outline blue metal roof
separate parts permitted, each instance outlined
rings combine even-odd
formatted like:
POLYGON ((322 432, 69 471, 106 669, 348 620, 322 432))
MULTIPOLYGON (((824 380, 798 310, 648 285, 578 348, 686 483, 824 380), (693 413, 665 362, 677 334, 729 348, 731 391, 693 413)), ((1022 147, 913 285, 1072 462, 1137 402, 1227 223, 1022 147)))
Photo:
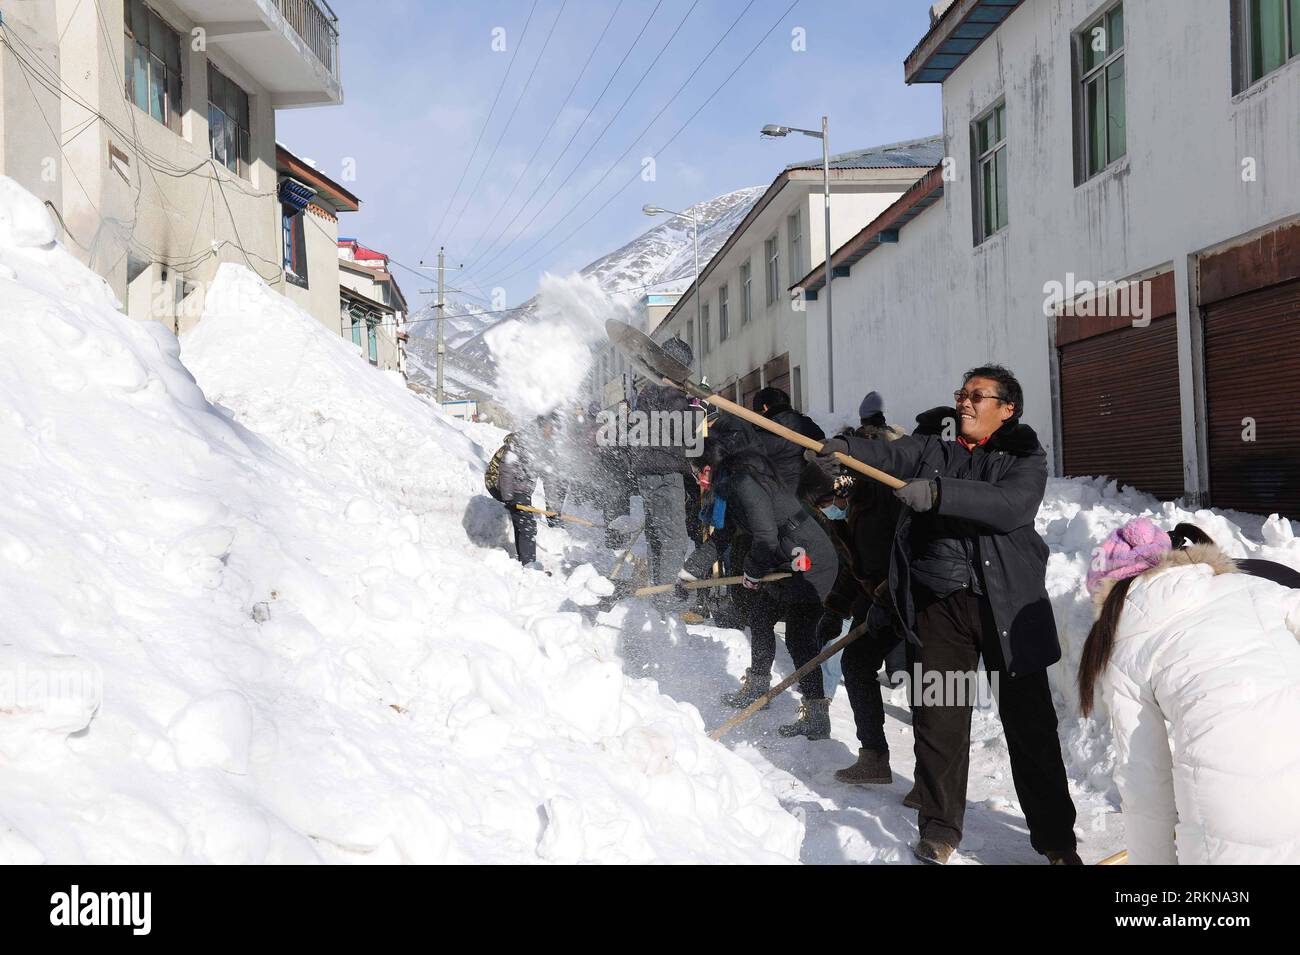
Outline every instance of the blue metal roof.
MULTIPOLYGON (((945 154, 942 135, 929 137, 868 148, 830 156, 831 169, 857 169, 930 168, 942 160, 945 154)), ((819 157, 812 160, 796 162, 787 166, 786 170, 803 169, 822 169, 822 161, 819 157)))
POLYGON ((908 57, 905 65, 906 81, 910 83, 942 83, 1020 4, 1023 0, 976 0, 972 3, 957 0, 933 26, 908 57), (937 36, 942 36, 940 42, 921 60, 917 59, 922 50, 937 36), (959 12, 964 9, 967 13, 958 20, 959 12))

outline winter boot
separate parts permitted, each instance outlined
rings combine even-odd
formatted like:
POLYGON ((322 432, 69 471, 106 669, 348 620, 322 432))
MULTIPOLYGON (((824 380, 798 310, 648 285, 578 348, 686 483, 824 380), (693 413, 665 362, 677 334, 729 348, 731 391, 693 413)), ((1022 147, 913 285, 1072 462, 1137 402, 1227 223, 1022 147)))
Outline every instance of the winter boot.
POLYGON ((836 771, 833 777, 839 782, 856 785, 879 784, 892 784, 892 776, 889 763, 889 755, 887 751, 883 752, 862 748, 856 763, 849 767, 836 771))
POLYGON ((925 863, 939 865, 945 865, 955 850, 954 846, 940 840, 927 838, 921 838, 913 848, 914 855, 919 860, 925 863))
POLYGON ((804 736, 811 740, 829 739, 831 728, 829 713, 830 699, 804 699, 800 705, 799 716, 794 723, 778 726, 778 734, 783 737, 804 736))
POLYGON ((771 682, 771 676, 770 671, 764 674, 758 673, 751 669, 747 669, 742 679, 740 688, 736 691, 722 695, 722 701, 726 706, 742 709, 747 707, 756 701, 770 690, 771 682))
POLYGON ((1051 865, 1084 865, 1076 850, 1056 850, 1046 852, 1045 854, 1051 865))
POLYGON ((902 802, 905 807, 919 811, 921 808, 921 798, 919 793, 917 784, 915 782, 909 791, 903 798, 902 802))

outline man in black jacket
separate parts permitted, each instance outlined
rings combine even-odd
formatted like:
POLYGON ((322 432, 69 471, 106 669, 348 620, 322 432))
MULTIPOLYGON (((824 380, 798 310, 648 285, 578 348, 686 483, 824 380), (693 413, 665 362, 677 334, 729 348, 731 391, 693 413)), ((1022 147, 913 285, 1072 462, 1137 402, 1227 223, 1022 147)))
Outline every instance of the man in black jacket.
POLYGON ((952 690, 972 687, 980 657, 993 684, 1006 737, 1014 782, 1034 848, 1055 864, 1079 864, 1073 827, 1076 813, 1068 789, 1046 669, 1062 655, 1044 580, 1049 549, 1033 525, 1047 482, 1046 454, 1033 431, 1019 420, 1024 407, 1021 385, 1007 369, 994 365, 972 369, 955 395, 956 408, 939 434, 916 434, 889 442, 837 438, 827 442, 822 455, 840 451, 908 481, 896 494, 903 504, 888 575, 900 626, 916 646, 919 672, 913 682, 913 714, 920 837, 914 851, 925 862, 945 863, 961 839, 967 784, 972 698, 952 690))
MULTIPOLYGON (((752 409, 772 421, 807 437, 822 441, 825 435, 822 429, 809 417, 793 409, 788 394, 776 387, 765 387, 756 393, 752 401, 752 409)), ((758 431, 758 441, 763 451, 775 466, 782 482, 791 492, 795 492, 806 463, 803 449, 786 439, 766 431, 758 431)))

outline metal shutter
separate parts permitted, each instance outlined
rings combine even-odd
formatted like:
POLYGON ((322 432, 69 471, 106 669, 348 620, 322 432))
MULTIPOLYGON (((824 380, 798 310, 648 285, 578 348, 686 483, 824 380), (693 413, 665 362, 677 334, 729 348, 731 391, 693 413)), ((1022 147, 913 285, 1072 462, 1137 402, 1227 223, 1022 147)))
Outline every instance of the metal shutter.
POLYGON ((1153 319, 1148 327, 1126 326, 1064 345, 1059 350, 1063 466, 1066 476, 1104 475, 1165 499, 1177 498, 1184 493, 1176 319, 1171 315, 1153 319))
POLYGON ((1294 519, 1300 518, 1300 280, 1241 295, 1205 307, 1204 340, 1210 493, 1213 506, 1266 514, 1277 512, 1294 519), (1254 419, 1255 441, 1243 441, 1244 419, 1254 419))

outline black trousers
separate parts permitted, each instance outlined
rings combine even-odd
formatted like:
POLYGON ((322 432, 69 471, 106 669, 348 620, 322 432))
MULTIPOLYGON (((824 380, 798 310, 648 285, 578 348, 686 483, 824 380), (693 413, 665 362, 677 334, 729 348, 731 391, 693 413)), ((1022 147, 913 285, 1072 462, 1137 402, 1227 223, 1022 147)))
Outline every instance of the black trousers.
POLYGON ((507 502, 508 510, 513 529, 517 555, 520 562, 526 564, 533 562, 536 558, 536 548, 537 518, 535 514, 518 510, 510 505, 519 504, 530 505, 530 500, 521 498, 507 502))
POLYGON ((921 801, 919 824, 921 837, 937 839, 955 845, 960 843, 966 799, 973 700, 968 692, 952 691, 976 686, 976 679, 942 679, 945 674, 974 674, 981 656, 994 691, 1008 746, 1014 786, 1029 829, 1032 847, 1039 852, 1075 849, 1075 810, 1070 796, 1057 731, 1057 719, 1045 670, 1012 678, 1007 675, 994 620, 987 599, 963 589, 940 599, 925 591, 917 592, 916 631, 922 645, 916 650, 922 680, 914 680, 912 701, 917 785, 921 801))
MULTIPOLYGON (((853 618, 851 625, 856 628, 869 618, 873 628, 846 646, 841 655, 841 668, 860 747, 888 755, 888 746, 884 729, 885 718, 882 689, 877 674, 888 654, 901 642, 889 621, 887 612, 879 607, 876 613, 853 618)), ((826 614, 820 627, 822 646, 837 638, 842 625, 837 615, 826 614)))
MULTIPOLYGON (((784 642, 797 669, 812 660, 820 650, 817 627, 822 615, 822 607, 815 590, 804 581, 797 580, 789 584, 773 586, 769 583, 753 594, 749 609, 749 623, 751 639, 751 669, 761 673, 770 672, 776 653, 775 623, 783 620, 786 626, 784 642)), ((825 695, 821 667, 816 667, 799 680, 800 693, 806 699, 822 699, 825 695)))

